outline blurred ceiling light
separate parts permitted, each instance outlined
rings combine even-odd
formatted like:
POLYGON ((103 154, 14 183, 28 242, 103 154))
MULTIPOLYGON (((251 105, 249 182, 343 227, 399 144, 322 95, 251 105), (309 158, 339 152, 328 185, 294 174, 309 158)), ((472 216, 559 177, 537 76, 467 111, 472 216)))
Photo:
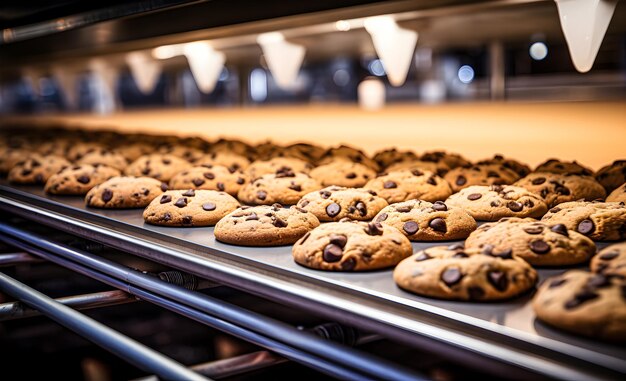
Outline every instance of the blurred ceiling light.
POLYGON ((467 65, 462 65, 459 69, 457 74, 460 81, 465 84, 468 84, 472 82, 474 78, 475 73, 473 68, 471 66, 467 65))
POLYGON ((366 30, 370 34, 377 54, 380 59, 387 74, 389 82, 394 86, 401 86, 405 81, 413 56, 418 36, 417 32, 401 28, 397 24, 393 17, 388 16, 381 16, 369 17, 365 19, 364 24, 366 30))
POLYGON ((183 48, 183 52, 187 59, 192 73, 199 89, 205 93, 209 93, 213 91, 224 66, 225 60, 225 54, 221 52, 215 51, 209 43, 204 41, 199 41, 190 43, 184 44, 183 48))
POLYGON ((101 58, 91 59, 88 65, 89 69, 93 72, 96 80, 96 98, 94 104, 95 111, 101 114, 107 114, 113 112, 116 106, 115 90, 119 73, 117 68, 113 66, 107 61, 101 58))
POLYGON ((157 59, 168 59, 176 56, 183 55, 183 49, 184 44, 178 44, 174 45, 168 45, 160 46, 156 48, 152 49, 152 56, 157 59))
POLYGON ((617 4, 618 0, 554 0, 556 1, 561 24, 573 63, 577 70, 583 73, 589 71, 592 67, 605 34, 617 4))
POLYGON ((278 86, 284 89, 289 89, 293 87, 297 77, 305 55, 305 50, 304 46, 291 43, 285 40, 284 35, 279 32, 263 33, 258 36, 257 41, 261 47, 269 69, 273 76, 278 86))
POLYGON ((253 101, 257 102, 261 102, 265 100, 267 96, 267 76, 264 69, 257 68, 251 71, 250 78, 250 95, 253 101))
POLYGON ((382 63, 380 59, 375 59, 371 61, 370 61, 368 65, 368 71, 372 74, 376 76, 384 76, 385 74, 385 70, 382 63))
POLYGON ((339 69, 334 72, 333 77, 333 81, 337 86, 342 87, 346 86, 350 81, 350 75, 348 71, 344 69, 339 69))
POLYGON ((529 51, 529 53, 532 59, 539 61, 545 59, 548 53, 548 49, 546 44, 543 42, 535 42, 530 46, 529 51))
POLYGON ((349 22, 345 20, 340 20, 336 22, 335 25, 336 30, 341 31, 349 31, 351 28, 350 22, 349 22))
POLYGON ((149 94, 153 92, 157 82, 162 72, 162 67, 160 63, 156 61, 146 52, 131 52, 126 55, 125 58, 135 82, 140 91, 144 94, 149 94))

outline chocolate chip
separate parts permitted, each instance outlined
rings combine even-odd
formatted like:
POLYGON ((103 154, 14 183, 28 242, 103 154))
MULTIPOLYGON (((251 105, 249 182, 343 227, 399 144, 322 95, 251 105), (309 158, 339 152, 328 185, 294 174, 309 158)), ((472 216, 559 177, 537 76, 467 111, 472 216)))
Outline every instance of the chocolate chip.
POLYGON ((464 252, 460 251, 456 253, 453 256, 453 258, 466 258, 470 257, 464 252))
POLYGON ((149 189, 145 189, 143 193, 145 195, 143 196, 148 196, 150 192, 150 191, 149 189))
POLYGON ((163 183, 161 183, 160 188, 163 192, 167 191, 169 188, 167 184, 163 183))
POLYGON ((377 196, 377 193, 376 192, 371 190, 367 190, 367 192, 373 196, 377 196))
POLYGON ((198 187, 205 183, 204 179, 196 178, 192 180, 192 183, 197 187, 198 187))
POLYGON ((110 201, 113 197, 113 192, 109 189, 104 189, 102 194, 101 197, 102 201, 106 203, 110 201))
POLYGON ((619 252, 617 251, 612 251, 614 252, 610 252, 599 255, 599 258, 603 260, 612 260, 618 257, 619 256, 619 252))
POLYGON ((211 211, 216 209, 216 204, 211 202, 207 202, 202 205, 203 210, 207 211, 211 211))
POLYGON ((480 199, 482 196, 482 194, 474 193, 473 193, 469 195, 468 194, 467 199, 472 201, 480 199))
POLYGON ((293 184, 288 187, 288 188, 298 192, 302 191, 302 189, 300 185, 293 184))
POLYGON ((215 179, 215 175, 211 172, 207 172, 203 174, 204 177, 210 180, 211 180, 215 179))
POLYGON ((567 227, 563 224, 559 224, 552 226, 550 230, 553 232, 569 237, 569 235, 567 227))
POLYGON ((415 176, 423 176, 424 174, 423 172, 418 169, 415 169, 410 172, 415 176))
POLYGON ((171 202, 172 199, 170 195, 163 195, 160 200, 160 203, 163 204, 171 202))
POLYGON ((432 208, 436 211, 447 211, 448 209, 445 203, 441 201, 435 201, 437 202, 433 203, 432 208))
POLYGON ((456 268, 448 268, 443 272, 441 276, 441 280, 449 287, 450 287, 456 284, 461 281, 462 277, 462 275, 460 269, 456 268))
POLYGON ((323 190, 319 192, 321 196, 324 199, 328 199, 331 195, 331 193, 332 192, 323 190))
POLYGON ((244 184, 245 180, 243 178, 239 177, 238 179, 237 177, 236 183, 240 185, 244 184))
POLYGON ((407 213, 411 211, 412 207, 409 205, 399 205, 401 206, 396 206, 395 211, 398 212, 403 213, 407 213))
POLYGON ((340 213, 341 209, 341 207, 339 204, 335 203, 332 203, 328 205, 325 210, 327 215, 332 218, 336 216, 340 213))
POLYGON ((253 213, 246 217, 245 219, 246 221, 250 221, 259 220, 259 218, 256 213, 253 212, 253 213))
POLYGON ((330 243, 339 246, 340 248, 344 248, 347 242, 347 238, 345 235, 335 234, 331 234, 329 238, 330 239, 330 243))
POLYGON ((541 226, 532 226, 522 229, 528 234, 535 235, 543 232, 543 227, 541 226))
POLYGON ((509 201, 506 206, 512 211, 514 212, 518 212, 522 210, 523 209, 523 205, 521 203, 513 201, 509 201))
POLYGON ((257 194, 257 198, 261 200, 265 200, 267 196, 267 192, 263 191, 258 191, 257 194))
POLYGON ((513 249, 509 248, 497 253, 492 250, 490 254, 491 256, 503 259, 512 259, 512 250, 513 249))
POLYGON ((468 294, 470 299, 473 300, 479 300, 483 298, 485 294, 485 292, 481 287, 475 286, 471 286, 473 287, 468 287, 468 294))
POLYGON ((187 199, 185 198, 180 198, 173 204, 179 208, 183 208, 183 207, 187 206, 187 199))
POLYGON ((385 181, 383 185, 384 188, 386 189, 397 188, 397 184, 393 181, 385 181))
POLYGON ((546 180, 547 179, 543 177, 539 177, 537 178, 536 178, 531 181, 533 185, 539 185, 543 184, 546 180))
POLYGON ((595 299, 599 297, 598 294, 590 290, 583 289, 583 290, 575 294, 573 299, 568 301, 564 304, 565 309, 571 309, 575 308, 579 306, 587 301, 595 299))
POLYGON ((310 236, 311 235, 310 232, 307 232, 301 239, 299 243, 299 244, 303 244, 310 236))
POLYGON ((348 179, 352 179, 356 178, 357 174, 356 176, 356 173, 352 172, 345 175, 347 176, 344 176, 348 179))
POLYGON ((560 286, 564 284, 568 280, 564 279, 556 279, 554 280, 553 280, 549 283, 548 288, 555 288, 560 286))
POLYGON ((165 165, 167 165, 171 164, 171 160, 167 159, 162 159, 162 163, 165 165))
POLYGON ((28 169, 23 169, 21 173, 22 176, 27 176, 31 174, 32 172, 32 170, 28 169))
POLYGON ((168 212, 164 214, 162 218, 165 221, 170 221, 171 219, 172 218, 170 213, 168 212))
POLYGON ((431 177, 428 178, 427 181, 428 184, 435 186, 437 185, 437 182, 435 178, 431 176, 431 177))
POLYGON ((465 176, 459 175, 456 180, 456 185, 461 186, 465 185, 467 182, 467 178, 466 180, 465 176))
POLYGON ((186 225, 190 225, 192 222, 192 216, 184 216, 182 219, 182 223, 186 225))
POLYGON ((545 241, 541 240, 535 240, 530 243, 529 246, 531 250, 532 251, 537 254, 545 254, 549 252, 550 251, 550 247, 545 241))
POLYGON ((86 175, 82 175, 77 177, 77 180, 79 183, 86 184, 90 182, 90 177, 86 175))
POLYGON ((192 189, 190 189, 181 194, 187 197, 194 197, 195 195, 195 191, 192 189))
POLYGON ((501 271, 490 271, 492 272, 488 272, 487 277, 489 282, 493 287, 502 292, 506 290, 508 286, 508 279, 505 272, 501 271))
POLYGON ((382 222, 384 221, 388 218, 388 214, 386 213, 380 213, 375 220, 377 222, 382 222))
POLYGON ((491 207, 496 207, 500 206, 500 202, 498 201, 491 201, 490 204, 491 207))
POLYGON ((367 209, 366 205, 362 202, 358 201, 355 206, 360 215, 363 217, 367 215, 367 209))
POLYGON ((432 258, 427 254, 425 252, 421 252, 415 259, 415 261, 421 262, 432 258))
POLYGON ((446 233, 447 231, 447 226, 445 220, 442 218, 436 217, 438 218, 435 218, 429 222, 429 226, 434 230, 439 232, 446 233))
POLYGON ((419 225, 414 221, 408 221, 403 224, 403 229, 408 235, 412 235, 416 233, 419 229, 419 225))
POLYGON ((150 168, 145 168, 140 172, 144 175, 146 175, 150 174, 151 170, 150 168))
POLYGON ((383 227, 380 223, 376 222, 371 222, 367 224, 367 227, 365 231, 368 235, 382 235, 383 233, 383 227))
POLYGON ((282 228, 287 227, 287 222, 286 222, 281 219, 277 217, 272 221, 272 222, 275 227, 282 228))
POLYGON ((283 207, 280 203, 274 203, 273 205, 272 203, 272 208, 274 211, 278 211, 284 208, 283 207))
POLYGON ((283 166, 276 171, 276 178, 293 177, 295 177, 295 174, 291 168, 283 166))
POLYGON ((500 178, 500 174, 496 173, 498 172, 493 171, 488 171, 487 176, 487 177, 492 178, 500 178))
POLYGON ((342 262, 341 265, 342 270, 347 271, 353 271, 356 266, 356 261, 353 257, 349 257, 349 258, 342 262))
POLYGON ((224 191, 225 189, 225 184, 222 182, 217 182, 216 186, 219 191, 224 191))
POLYGON ((590 219, 585 219, 579 223, 576 230, 582 234, 587 235, 593 233, 595 229, 595 225, 594 225, 593 221, 589 220, 590 219))
POLYGON ((334 244, 329 244, 324 247, 323 254, 323 258, 325 262, 331 263, 340 261, 343 256, 343 252, 342 248, 334 244))
POLYGON ((304 200, 304 199, 300 201, 299 204, 300 207, 306 207, 309 203, 309 201, 308 200, 304 200))

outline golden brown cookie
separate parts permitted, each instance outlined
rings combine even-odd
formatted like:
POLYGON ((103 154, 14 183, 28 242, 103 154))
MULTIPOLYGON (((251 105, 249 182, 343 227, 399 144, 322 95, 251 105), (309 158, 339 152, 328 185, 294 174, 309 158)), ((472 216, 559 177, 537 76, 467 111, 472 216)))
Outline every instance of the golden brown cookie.
POLYGON ((428 162, 441 163, 445 164, 449 168, 453 169, 458 167, 467 166, 471 166, 471 162, 460 155, 455 153, 450 153, 443 151, 432 151, 423 153, 420 157, 420 160, 428 162))
POLYGON ((275 203, 279 203, 285 205, 294 205, 306 194, 322 188, 322 186, 315 180, 303 173, 295 173, 287 169, 282 169, 275 173, 263 175, 263 176, 243 185, 238 194, 239 201, 249 205, 271 205, 275 203))
POLYGON ((392 165, 398 163, 408 161, 418 160, 418 156, 414 152, 409 150, 401 151, 395 148, 387 148, 389 149, 380 150, 374 154, 373 159, 379 166, 379 168, 383 169, 387 168, 392 165))
POLYGON ((589 201, 600 199, 604 199, 606 195, 604 188, 592 177, 588 176, 570 175, 541 172, 534 172, 514 183, 514 185, 522 187, 536 194, 540 195, 549 207, 565 202, 583 199, 589 201))
POLYGON ((550 159, 545 162, 539 165, 535 168, 534 172, 542 172, 560 174, 568 174, 588 176, 593 176, 593 171, 589 168, 580 164, 575 161, 569 162, 556 159, 550 159))
POLYGON ((611 241, 618 240, 622 240, 626 238, 626 207, 623 203, 574 201, 560 204, 549 210, 547 214, 542 218, 542 221, 549 224, 563 224, 569 228, 587 236, 595 241, 607 240, 611 241))
POLYGON ((503 155, 497 154, 493 158, 482 160, 476 163, 477 165, 490 164, 501 165, 517 173, 521 177, 528 175, 531 171, 529 166, 514 159, 506 158, 503 155))
POLYGON ((403 170, 407 170, 411 171, 416 169, 422 171, 429 171, 435 173, 439 176, 443 178, 451 169, 443 162, 431 162, 419 160, 406 160, 390 165, 386 170, 386 172, 393 172, 403 170))
POLYGON ((620 186, 612 191, 610 195, 607 196, 606 201, 609 202, 619 202, 626 203, 626 183, 625 183, 620 186))
POLYGON ((127 175, 139 177, 140 176, 148 176, 167 183, 173 176, 191 167, 191 164, 186 160, 170 154, 150 154, 139 158, 129 165, 127 167, 124 172, 127 175))
POLYGON ((450 196, 452 192, 449 185, 445 180, 431 172, 415 169, 411 171, 400 171, 387 173, 369 181, 363 188, 374 190, 380 196, 386 199, 388 203, 394 203, 414 199, 420 199, 426 201, 432 202, 445 199, 450 196))
POLYGON ((333 271, 364 271, 385 268, 393 266, 411 254, 412 248, 409 240, 396 229, 392 227, 370 222, 370 223, 351 221, 344 222, 332 222, 324 224, 312 230, 293 245, 292 252, 295 262, 303 266, 320 270, 333 271))
POLYGON ((85 198, 85 202, 87 206, 98 208, 114 209, 143 208, 147 206, 155 197, 159 196, 168 189, 166 184, 152 178, 146 177, 138 177, 118 176, 110 179, 92 188, 87 194, 85 198))
POLYGON ((603 167, 596 173, 595 178, 605 189, 609 193, 623 184, 626 183, 626 160, 616 160, 611 164, 603 167))
POLYGON ((250 165, 250 161, 244 156, 230 152, 222 151, 210 153, 204 156, 197 161, 197 165, 220 165, 228 168, 232 170, 244 170, 250 165))
POLYGON ((517 173, 505 167, 501 164, 478 164, 478 165, 459 167, 453 169, 446 173, 444 177, 451 185, 453 192, 457 192, 467 187, 475 185, 505 185, 513 183, 520 178, 517 173))
POLYGON ((45 184, 48 179, 54 174, 71 165, 70 162, 61 157, 52 155, 44 156, 37 154, 31 154, 29 158, 15 165, 8 175, 8 179, 11 183, 20 184, 45 184))
POLYGON ((309 175, 318 181, 321 185, 326 186, 357 187, 362 187, 370 180, 376 177, 376 172, 367 166, 344 159, 339 159, 312 169, 309 175))
POLYGON ((619 276, 626 279, 626 242, 611 245, 606 247, 593 257, 590 264, 590 267, 593 272, 600 273, 606 275, 612 275, 619 276))
POLYGON ((207 165, 194 167, 183 171, 173 176, 169 183, 170 189, 202 189, 224 191, 235 197, 246 182, 246 176, 241 170, 237 170, 223 166, 207 164, 207 165))
POLYGON ((116 151, 107 149, 97 149, 87 152, 76 161, 77 164, 106 165, 110 167, 115 168, 121 171, 125 169, 128 164, 126 158, 120 153, 116 151))
POLYGON ((370 220, 383 208, 389 204, 382 198, 377 196, 375 192, 361 188, 347 188, 334 186, 330 186, 319 191, 315 191, 305 195, 298 201, 297 206, 314 214, 321 222, 338 221, 344 218, 363 221, 370 220))
POLYGON ((89 165, 78 165, 70 166, 51 176, 46 183, 44 188, 45 192, 52 194, 67 195, 84 195, 93 187, 113 177, 120 175, 120 171, 114 168, 103 165, 89 165))
POLYGON ((303 173, 308 174, 313 167, 311 164, 301 159, 281 157, 277 157, 269 160, 259 160, 255 161, 248 166, 245 171, 249 178, 253 180, 267 174, 273 174, 279 171, 284 171, 289 170, 295 173, 303 173))
POLYGON ((318 165, 321 165, 329 163, 341 158, 349 160, 356 163, 362 164, 376 171, 380 169, 378 165, 374 160, 369 157, 362 151, 358 149, 344 145, 339 146, 328 149, 318 163, 318 165))
POLYGON ((537 281, 537 272, 522 259, 514 257, 504 257, 494 256, 470 249, 464 249, 462 245, 457 244, 449 247, 441 246, 428 248, 402 261, 395 269, 393 274, 396 284, 404 290, 420 295, 443 299, 471 301, 489 301, 509 299, 519 295, 531 289, 537 281))
POLYGON ((175 190, 167 191, 161 195, 153 199, 143 213, 144 220, 149 224, 167 226, 212 226, 229 213, 239 207, 239 203, 235 198, 224 192, 209 190, 191 190, 175 190))

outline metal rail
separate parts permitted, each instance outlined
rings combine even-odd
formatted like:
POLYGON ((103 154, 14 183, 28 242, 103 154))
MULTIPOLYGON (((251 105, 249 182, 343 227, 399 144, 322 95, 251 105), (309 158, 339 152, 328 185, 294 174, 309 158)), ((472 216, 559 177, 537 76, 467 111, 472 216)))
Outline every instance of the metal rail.
POLYGON ((287 358, 340 378, 411 380, 426 379, 422 376, 398 365, 362 352, 321 339, 309 333, 298 330, 281 322, 210 297, 174 286, 102 258, 48 241, 38 236, 4 224, 0 224, 0 240, 53 262, 116 287, 145 300, 280 354, 287 358))
POLYGON ((27 253, 21 252, 16 252, 14 253, 6 253, 0 254, 0 267, 7 267, 16 265, 20 264, 29 263, 41 262, 41 259, 32 256, 27 253))
POLYGON ((208 380, 203 376, 188 369, 181 364, 143 345, 60 303, 0 272, 0 290, 20 300, 60 324, 113 353, 145 371, 155 373, 163 378, 173 380, 208 380))
MULTIPOLYGON (((55 299, 55 301, 76 310, 83 310, 136 302, 137 299, 125 292, 117 290, 113 291, 109 291, 87 294, 66 297, 55 299)), ((30 307, 20 301, 0 304, 0 321, 12 320, 42 315, 39 311, 30 307)))

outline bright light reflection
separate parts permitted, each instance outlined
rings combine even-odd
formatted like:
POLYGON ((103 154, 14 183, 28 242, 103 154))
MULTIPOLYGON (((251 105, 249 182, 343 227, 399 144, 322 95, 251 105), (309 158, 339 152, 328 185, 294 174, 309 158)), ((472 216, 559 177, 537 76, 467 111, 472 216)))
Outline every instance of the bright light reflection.
POLYGON ((458 77, 461 82, 467 84, 471 83, 473 80, 475 75, 474 70, 471 66, 467 65, 464 65, 459 68, 458 73, 458 77))
POLYGON ((547 45, 543 42, 535 42, 530 46, 529 51, 530 56, 535 60, 540 61, 546 58, 548 51, 547 45))

